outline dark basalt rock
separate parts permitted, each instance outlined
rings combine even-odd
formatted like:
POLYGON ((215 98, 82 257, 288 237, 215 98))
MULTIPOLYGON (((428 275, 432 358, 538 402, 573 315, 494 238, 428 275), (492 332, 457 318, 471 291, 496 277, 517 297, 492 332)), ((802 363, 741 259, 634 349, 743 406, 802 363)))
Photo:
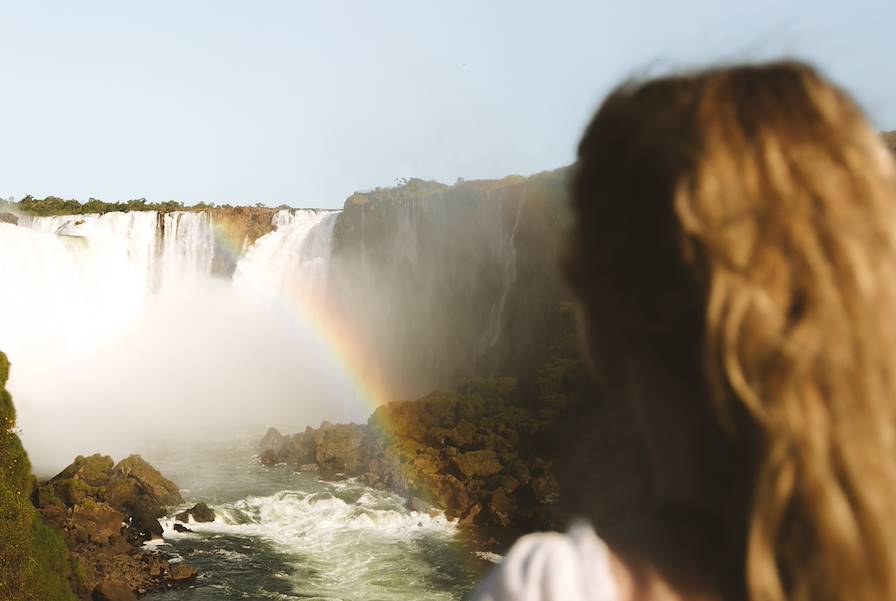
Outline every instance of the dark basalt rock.
POLYGON ((183 522, 189 522, 191 517, 194 522, 210 522, 214 521, 215 517, 214 511, 204 503, 201 502, 184 511, 176 514, 175 518, 183 522))
POLYGON ((120 580, 106 580, 95 587, 92 594, 92 601, 136 601, 136 597, 126 583, 120 580))
POLYGON ((175 484, 166 479, 153 467, 137 455, 133 455, 115 465, 109 456, 93 455, 88 457, 78 456, 74 462, 48 481, 39 486, 32 499, 45 521, 58 527, 73 558, 80 567, 79 590, 82 597, 91 596, 95 599, 134 599, 133 594, 168 586, 169 563, 163 554, 141 552, 140 547, 146 540, 162 538, 163 531, 158 519, 165 514, 165 506, 183 502, 175 484))
POLYGON ((185 581, 196 577, 198 572, 196 568, 191 565, 183 563, 177 563, 175 564, 171 564, 169 568, 169 580, 176 583, 185 581))
POLYGON ((420 399, 379 407, 365 425, 323 423, 320 428, 290 437, 269 430, 262 443, 272 463, 294 462, 295 439, 314 443, 310 449, 322 474, 360 477, 370 486, 389 489, 408 498, 409 508, 423 512, 442 509, 449 518, 458 518, 462 523, 522 530, 551 526, 556 513, 559 489, 551 464, 537 456, 520 442, 545 422, 530 411, 514 406, 505 399, 515 391, 515 382, 507 379, 475 381, 451 393, 437 392, 420 399))

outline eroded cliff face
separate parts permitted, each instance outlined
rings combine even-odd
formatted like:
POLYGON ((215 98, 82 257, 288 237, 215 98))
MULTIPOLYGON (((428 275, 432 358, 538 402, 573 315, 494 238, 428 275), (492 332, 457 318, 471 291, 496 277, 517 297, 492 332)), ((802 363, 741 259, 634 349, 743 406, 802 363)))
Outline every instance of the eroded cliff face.
POLYGON ((463 182, 450 186, 413 179, 399 187, 351 195, 337 221, 330 269, 328 297, 343 323, 362 342, 394 398, 413 398, 441 387, 451 386, 472 376, 529 375, 542 362, 557 331, 557 307, 566 296, 557 266, 562 237, 566 184, 564 169, 527 178, 513 177, 493 181, 463 182))

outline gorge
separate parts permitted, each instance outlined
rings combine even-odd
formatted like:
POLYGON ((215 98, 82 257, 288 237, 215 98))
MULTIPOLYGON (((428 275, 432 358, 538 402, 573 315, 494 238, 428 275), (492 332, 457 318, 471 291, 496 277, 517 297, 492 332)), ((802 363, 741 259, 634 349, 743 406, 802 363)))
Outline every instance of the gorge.
MULTIPOLYGON (((569 515, 584 513, 598 519, 636 512, 648 493, 643 488, 643 457, 618 451, 635 436, 625 417, 592 386, 577 351, 572 310, 558 270, 565 220, 566 170, 453 185, 411 180, 349 197, 341 211, 251 207, 112 211, 40 216, 41 201, 31 201, 32 215, 8 208, 0 221, 0 343, 14 365, 8 385, 18 408, 18 427, 37 474, 43 479, 57 472, 77 455, 140 453, 177 484, 185 494, 161 521, 168 552, 199 567, 198 599, 229 599, 273 591, 288 596, 353 594, 354 598, 463 598, 489 564, 476 555, 533 528, 562 527, 569 515), (301 432, 325 423, 370 423, 370 426, 323 426, 313 459, 285 452, 283 441, 272 456, 256 445, 270 425, 284 432, 301 432), (196 502, 208 502, 218 516, 211 522, 183 526, 173 515, 196 502), (340 432, 359 432, 353 455, 330 450, 340 445, 340 432), (236 566, 257 555, 260 564, 235 576, 236 566), (478 535, 458 529, 458 521, 484 530, 478 535), (333 580, 336 563, 349 571, 333 580)), ((177 589, 153 594, 159 599, 182 599, 177 589)))

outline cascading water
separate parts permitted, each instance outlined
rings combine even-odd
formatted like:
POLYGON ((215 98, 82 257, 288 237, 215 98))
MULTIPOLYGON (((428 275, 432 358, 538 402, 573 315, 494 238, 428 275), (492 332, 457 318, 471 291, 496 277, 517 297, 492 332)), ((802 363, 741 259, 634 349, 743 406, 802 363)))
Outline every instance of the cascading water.
POLYGON ((156 256, 156 214, 152 212, 54 217, 22 217, 19 226, 0 224, 0 280, 5 292, 0 298, 0 346, 15 358, 20 351, 30 350, 37 351, 50 345, 72 350, 86 347, 103 340, 125 325, 133 316, 149 292, 156 256))
POLYGON ((179 285, 195 282, 197 278, 210 273, 215 251, 214 235, 211 216, 203 210, 199 212, 173 212, 164 214, 162 222, 161 236, 161 270, 160 279, 162 286, 179 285))
POLYGON ((189 502, 207 501, 220 515, 212 524, 192 525, 195 535, 174 534, 171 518, 165 519, 167 550, 197 565, 205 576, 192 588, 150 594, 153 601, 262 598, 457 599, 467 595, 483 569, 473 550, 443 518, 406 510, 401 499, 356 483, 323 483, 311 474, 297 474, 287 466, 264 468, 242 446, 223 459, 198 451, 184 451, 184 444, 233 441, 239 431, 259 432, 272 423, 299 428, 325 420, 366 420, 368 408, 354 397, 356 389, 318 341, 312 325, 295 316, 291 304, 323 305, 337 211, 295 210, 275 213, 274 231, 258 239, 238 260, 231 281, 210 277, 216 243, 211 216, 203 212, 156 213, 144 212, 20 219, 19 225, 0 223, 0 343, 14 364, 9 388, 16 399, 24 442, 38 471, 47 476, 79 454, 140 452, 180 485, 189 502))
POLYGON ((526 201, 520 201, 517 206, 513 227, 508 231, 504 231, 502 236, 497 237, 500 246, 495 253, 499 260, 502 291, 499 299, 491 311, 488 328, 484 333, 479 344, 479 354, 496 345, 501 335, 507 299, 511 289, 517 277, 516 237, 521 217, 526 201))
POLYGON ((249 290, 264 296, 279 296, 287 292, 300 296, 306 302, 322 302, 326 289, 326 280, 333 239, 333 232, 338 212, 302 209, 294 211, 282 210, 273 216, 274 231, 262 237, 251 246, 237 264, 233 277, 235 288, 249 290))
POLYGON ((74 454, 97 451, 127 454, 146 439, 176 436, 193 419, 190 430, 222 433, 285 423, 300 427, 325 420, 366 419, 366 407, 357 402, 355 389, 331 352, 321 352, 319 336, 280 300, 298 296, 304 301, 319 300, 323 293, 336 212, 282 211, 274 215, 274 232, 260 239, 239 259, 233 281, 211 276, 216 251, 213 219, 207 212, 139 212, 21 218, 18 225, 0 224, 0 347, 15 365, 9 387, 16 399, 23 436, 35 463, 51 471, 69 462, 74 454), (250 420, 240 415, 247 398, 258 395, 265 400, 255 405, 250 420), (180 424, 164 423, 163 408, 177 408, 180 424), (129 418, 108 428, 114 410, 129 418), (307 383, 309 373, 322 374, 312 386, 307 383), (64 425, 71 433, 60 438, 56 431, 64 425))

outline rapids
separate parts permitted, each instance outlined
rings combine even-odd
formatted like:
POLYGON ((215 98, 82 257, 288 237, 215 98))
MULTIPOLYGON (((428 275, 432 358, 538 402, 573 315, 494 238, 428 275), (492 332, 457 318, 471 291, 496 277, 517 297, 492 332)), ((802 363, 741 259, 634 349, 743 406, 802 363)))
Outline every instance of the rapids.
POLYGON ((468 533, 447 522, 441 514, 434 516, 406 509, 403 500, 391 494, 375 490, 354 481, 323 482, 313 473, 297 473, 287 466, 263 467, 251 454, 251 447, 244 445, 191 454, 162 453, 151 460, 182 487, 186 507, 202 499, 216 511, 215 522, 187 524, 195 533, 175 533, 173 515, 182 508, 172 508, 169 517, 162 520, 166 543, 153 548, 193 564, 201 571, 198 580, 187 587, 146 595, 148 601, 227 601, 239 599, 454 600, 466 597, 491 564, 478 556, 468 533))
MULTIPOLYGON (((491 563, 480 555, 470 535, 441 516, 411 511, 400 498, 353 481, 323 482, 314 473, 297 473, 289 466, 263 467, 252 454, 252 444, 232 445, 245 432, 261 433, 271 424, 293 431, 324 421, 365 421, 371 409, 356 383, 299 308, 325 306, 337 211, 285 210, 274 213, 271 231, 240 252, 231 278, 214 277, 212 266, 219 249, 213 216, 205 212, 141 212, 55 217, 21 217, 18 226, 0 222, 0 347, 14 363, 9 388, 16 402, 22 437, 39 477, 49 477, 79 454, 108 453, 117 458, 139 451, 180 487, 189 506, 203 500, 218 514, 214 522, 188 525, 195 533, 183 534, 173 530, 175 507, 163 521, 165 543, 152 548, 197 566, 201 576, 187 586, 147 595, 148 601, 265 599, 450 600, 466 598, 491 563)), ((498 326, 490 326, 484 343, 495 343, 498 326)), ((507 263, 504 285, 511 285, 516 274, 507 263)), ((504 299, 490 320, 501 322, 504 299)))

